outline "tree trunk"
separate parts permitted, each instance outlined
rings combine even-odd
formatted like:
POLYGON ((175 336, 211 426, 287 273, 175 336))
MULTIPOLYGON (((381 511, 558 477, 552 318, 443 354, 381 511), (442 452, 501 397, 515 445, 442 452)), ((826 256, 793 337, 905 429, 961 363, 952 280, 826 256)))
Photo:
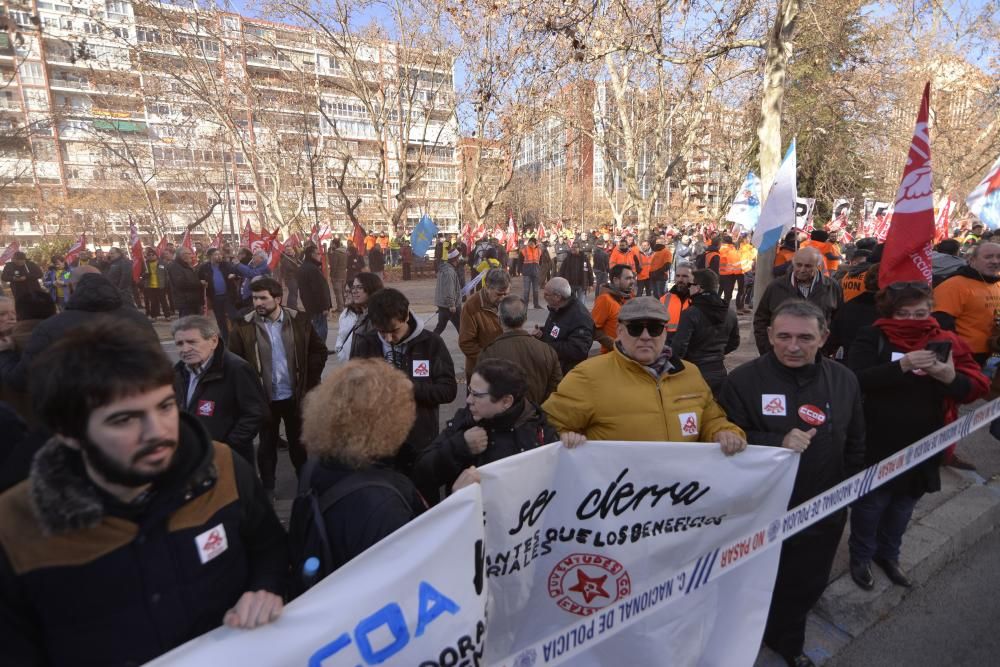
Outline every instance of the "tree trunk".
POLYGON ((766 51, 764 88, 761 105, 761 117, 757 132, 760 146, 760 170, 762 185, 762 197, 766 198, 780 165, 782 156, 781 113, 788 64, 792 54, 792 39, 795 28, 795 23, 800 7, 800 0, 779 0, 774 24, 769 35, 766 51))

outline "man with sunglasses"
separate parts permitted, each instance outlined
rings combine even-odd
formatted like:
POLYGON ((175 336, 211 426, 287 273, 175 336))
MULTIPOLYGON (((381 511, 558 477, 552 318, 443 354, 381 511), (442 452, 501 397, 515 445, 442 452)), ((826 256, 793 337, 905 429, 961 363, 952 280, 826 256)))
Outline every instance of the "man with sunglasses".
POLYGON ((586 440, 613 440, 699 442, 718 442, 725 454, 730 455, 746 449, 744 431, 729 421, 697 368, 673 358, 666 344, 666 327, 669 317, 666 306, 653 297, 645 296, 632 299, 621 307, 618 317, 618 335, 611 353, 588 359, 570 372, 542 406, 567 446, 575 446, 586 440))

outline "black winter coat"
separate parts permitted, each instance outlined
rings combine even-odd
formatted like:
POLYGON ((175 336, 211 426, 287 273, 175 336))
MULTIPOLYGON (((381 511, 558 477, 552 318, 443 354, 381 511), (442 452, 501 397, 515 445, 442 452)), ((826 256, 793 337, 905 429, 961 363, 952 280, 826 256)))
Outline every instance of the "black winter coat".
POLYGON ((522 399, 504 412, 492 418, 476 422, 467 408, 461 408, 429 447, 419 454, 414 469, 413 478, 429 500, 436 499, 434 492, 443 485, 448 493, 462 471, 470 466, 481 466, 559 440, 559 434, 548 422, 543 412, 528 400, 522 399), (477 426, 482 427, 488 434, 487 450, 477 455, 470 453, 464 438, 465 431, 477 426))
POLYGON ((568 253, 560 266, 558 275, 566 279, 573 288, 589 287, 593 285, 594 281, 594 277, 589 258, 582 252, 575 254, 571 252, 568 253))
MULTIPOLYGON (((769 283, 762 296, 753 318, 753 329, 758 352, 763 355, 772 349, 766 333, 772 314, 782 303, 790 299, 803 299, 802 294, 792 282, 792 275, 785 275, 774 279, 769 283)), ((806 299, 819 307, 826 314, 827 323, 831 322, 836 312, 843 304, 843 294, 839 284, 821 275, 806 299)))
POLYGON ((727 374, 724 362, 725 355, 737 349, 740 343, 740 335, 736 313, 716 293, 701 292, 690 298, 690 307, 682 311, 677 330, 669 340, 674 356, 695 364, 716 396, 727 374))
POLYGON ((113 318, 117 321, 132 322, 142 334, 159 343, 159 338, 147 317, 132 306, 123 304, 120 292, 103 276, 98 274, 84 274, 67 302, 64 311, 39 323, 33 330, 16 367, 11 370, 9 378, 5 378, 9 386, 17 391, 25 391, 27 387, 27 373, 34 358, 70 331, 103 317, 113 318))
POLYGON ((439 433, 439 406, 453 401, 457 395, 457 384, 452 357, 441 337, 423 328, 410 313, 409 322, 412 332, 401 344, 393 346, 386 352, 379 332, 372 330, 359 338, 351 358, 382 358, 407 375, 413 383, 416 406, 416 421, 396 459, 396 466, 405 473, 409 473, 419 453, 429 445, 439 433))
POLYGON ((178 403, 184 411, 194 416, 205 426, 213 440, 227 444, 253 465, 254 459, 253 443, 270 409, 258 376, 246 361, 229 351, 220 343, 215 350, 211 363, 197 383, 194 391, 188 401, 188 387, 191 374, 186 364, 180 360, 175 366, 175 378, 174 385, 178 403))
POLYGON ((332 309, 330 287, 323 273, 321 263, 305 258, 298 270, 297 276, 299 295, 304 311, 311 316, 323 313, 332 309))
POLYGON ((43 278, 43 273, 40 267, 35 263, 27 259, 24 266, 20 267, 16 265, 12 261, 7 263, 4 267, 0 276, 0 280, 10 283, 12 295, 15 299, 31 291, 36 291, 41 289, 38 281, 43 278), (27 280, 22 280, 14 281, 15 277, 25 277, 27 280))
MULTIPOLYGON (((877 327, 867 326, 860 330, 852 345, 847 362, 850 369, 856 373, 863 393, 866 433, 865 465, 872 465, 931 433, 945 425, 945 399, 949 398, 960 404, 973 387, 968 377, 958 372, 953 382, 946 385, 930 377, 903 372, 899 362, 893 360, 893 353, 902 354, 877 327)), ((935 492, 941 489, 940 466, 942 454, 934 456, 889 482, 895 490, 917 497, 926 492, 935 492)))
POLYGON ((109 282, 117 288, 123 297, 123 301, 127 303, 132 303, 133 299, 133 262, 122 256, 110 263, 107 273, 105 275, 109 282))
POLYGON ((170 286, 173 296, 174 304, 176 308, 199 312, 204 303, 205 290, 195 269, 178 261, 172 261, 167 269, 170 286))
POLYGON ((719 400, 729 420, 744 430, 749 444, 780 447, 786 434, 794 427, 806 432, 815 427, 817 431, 809 446, 801 455, 798 472, 789 504, 790 508, 834 486, 863 467, 865 451, 865 425, 859 385, 853 373, 841 364, 822 358, 817 363, 796 369, 788 368, 779 363, 773 353, 768 353, 733 370, 726 379, 719 400))
MULTIPOLYGON (((303 482, 319 496, 339 482, 349 483, 351 476, 362 474, 388 484, 399 491, 399 495, 379 485, 367 485, 349 494, 327 511, 323 518, 333 559, 331 569, 338 568, 421 514, 426 508, 426 504, 410 480, 398 472, 384 465, 377 464, 358 470, 328 459, 320 459, 315 467, 311 467, 311 476, 303 482)), ((296 518, 290 522, 295 526, 296 518)))
POLYGON ((571 297, 567 304, 558 310, 549 309, 549 314, 542 328, 543 334, 541 340, 553 347, 558 355, 563 376, 578 364, 587 358, 594 339, 595 327, 591 313, 578 299, 571 297))
POLYGON ((836 313, 830 325, 830 334, 825 348, 839 360, 845 361, 849 358, 850 349, 860 330, 873 324, 879 317, 875 304, 875 298, 876 292, 863 292, 843 305, 836 313))
POLYGON ((50 441, 36 456, 30 482, 24 482, 0 496, 0 638, 4 665, 25 665, 122 667, 142 664, 222 624, 224 615, 246 591, 263 590, 283 594, 287 563, 286 536, 252 469, 225 445, 213 445, 204 429, 190 416, 181 414, 179 444, 171 470, 145 499, 127 505, 103 494, 87 479, 79 453, 57 440, 50 441))

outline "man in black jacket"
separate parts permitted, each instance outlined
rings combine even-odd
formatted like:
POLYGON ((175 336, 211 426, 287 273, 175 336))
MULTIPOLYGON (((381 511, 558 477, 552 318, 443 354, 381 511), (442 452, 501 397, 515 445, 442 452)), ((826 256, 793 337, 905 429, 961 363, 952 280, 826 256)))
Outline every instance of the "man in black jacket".
POLYGON ((170 287, 173 297, 173 304, 177 309, 181 317, 189 315, 201 314, 204 305, 205 289, 193 265, 193 253, 182 245, 176 252, 175 259, 167 268, 170 287))
POLYGON ((327 349, 304 314, 281 306, 283 287, 272 277, 262 277, 250 284, 254 310, 237 320, 230 336, 229 347, 231 351, 248 362, 260 379, 269 403, 268 417, 261 431, 257 460, 265 491, 273 500, 280 424, 284 423, 289 455, 297 476, 306 460, 306 453, 301 441, 301 404, 306 394, 319 383, 327 358, 327 349))
MULTIPOLYGON (((42 290, 39 282, 43 277, 43 272, 37 264, 27 259, 25 253, 18 251, 13 254, 11 261, 4 266, 0 281, 7 283, 16 304, 19 297, 31 291, 42 290)), ((24 319, 20 311, 17 317, 24 319)))
POLYGON ((843 303, 843 294, 839 285, 822 274, 824 264, 822 255, 815 248, 807 247, 795 251, 791 263, 790 275, 775 279, 770 282, 762 295, 753 319, 753 328, 757 349, 762 356, 772 349, 767 332, 773 314, 781 304, 790 299, 804 299, 819 307, 828 322, 832 321, 834 315, 843 303))
POLYGON ((485 359, 478 364, 469 384, 465 408, 460 409, 431 445, 420 453, 415 466, 413 476, 426 498, 433 502, 437 499, 437 491, 443 485, 449 493, 462 472, 471 467, 478 467, 559 440, 559 434, 548 422, 543 411, 526 399, 527 383, 524 371, 512 362, 504 359, 485 359))
POLYGON ((107 279, 120 293, 123 304, 135 307, 134 295, 133 262, 126 257, 120 248, 113 247, 107 252, 110 260, 106 274, 107 279))
POLYGON ((4 665, 140 665, 222 624, 245 629, 265 624, 280 616, 287 561, 285 535, 250 468, 225 445, 214 445, 197 420, 179 413, 174 395, 173 370, 158 341, 147 340, 134 326, 103 322, 70 332, 38 358, 39 372, 32 377, 31 395, 39 418, 55 435, 36 455, 30 478, 0 495, 0 645, 4 665))
POLYGON ((298 270, 297 280, 299 293, 305 313, 310 317, 312 324, 321 340, 326 342, 328 333, 327 313, 332 307, 330 288, 323 273, 320 252, 322 251, 314 245, 306 247, 302 264, 298 270))
POLYGON ((725 355, 737 349, 740 343, 740 335, 736 313, 719 295, 719 278, 711 269, 698 269, 693 272, 693 281, 690 287, 690 306, 681 313, 677 330, 670 342, 674 357, 689 361, 696 365, 717 399, 727 373, 724 363, 725 355))
POLYGON ((221 345, 219 331, 212 321, 202 316, 188 316, 177 321, 171 328, 180 359, 175 366, 175 387, 178 403, 184 411, 195 416, 207 429, 213 440, 227 444, 254 468, 254 440, 258 434, 269 407, 259 379, 248 363, 221 345))
MULTIPOLYGON (((829 489, 863 467, 865 429, 860 390, 856 376, 844 366, 818 355, 828 335, 826 317, 816 305, 796 298, 777 307, 767 330, 773 351, 734 370, 725 381, 719 401, 730 420, 746 432, 748 443, 787 448, 800 453, 800 462, 789 505, 789 509, 829 489)), ((790 667, 808 667, 814 664, 803 652, 807 614, 825 589, 846 520, 846 509, 821 520, 784 542, 763 641, 782 656, 790 667)))
POLYGON ((439 405, 450 403, 457 396, 457 384, 453 361, 447 347, 439 336, 423 328, 423 324, 410 312, 408 299, 398 290, 385 288, 370 296, 368 304, 368 315, 374 329, 361 337, 352 358, 381 358, 403 372, 411 379, 416 405, 416 419, 403 447, 395 457, 395 466, 403 473, 410 474, 414 462, 421 451, 428 446, 439 433, 439 405))
POLYGON ((553 347, 559 358, 561 368, 564 376, 578 364, 587 358, 594 339, 595 325, 591 314, 581 300, 573 296, 570 285, 564 278, 558 277, 548 281, 543 291, 543 297, 548 305, 549 314, 544 325, 540 328, 536 327, 533 335, 553 347))
POLYGON ((585 300, 587 292, 594 282, 594 278, 589 258, 582 250, 580 241, 571 241, 568 253, 559 268, 558 275, 566 280, 571 288, 572 296, 581 302, 585 300))

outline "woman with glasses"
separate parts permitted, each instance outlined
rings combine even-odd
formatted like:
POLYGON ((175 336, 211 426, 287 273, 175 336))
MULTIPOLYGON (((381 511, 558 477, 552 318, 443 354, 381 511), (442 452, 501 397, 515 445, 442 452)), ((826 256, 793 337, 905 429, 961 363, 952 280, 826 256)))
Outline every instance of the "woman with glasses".
POLYGON ((334 347, 334 351, 339 361, 345 362, 352 358, 356 342, 365 334, 374 329, 368 318, 368 301, 371 295, 383 288, 382 280, 376 275, 368 272, 359 272, 348 285, 349 294, 348 305, 338 324, 337 338, 334 347))
MULTIPOLYGON (((967 344, 952 332, 942 330, 931 315, 934 303, 930 286, 923 282, 896 282, 878 292, 874 300, 880 319, 859 332, 849 351, 848 365, 857 375, 863 396, 866 427, 865 466, 875 464, 954 420, 957 415, 957 405, 974 401, 987 393, 989 386, 967 344)), ((941 490, 939 454, 897 477, 858 500, 851 509, 850 572, 853 580, 863 589, 870 590, 875 586, 870 563, 878 565, 893 583, 907 588, 912 584, 899 565, 901 541, 917 501, 923 494, 941 490)))

